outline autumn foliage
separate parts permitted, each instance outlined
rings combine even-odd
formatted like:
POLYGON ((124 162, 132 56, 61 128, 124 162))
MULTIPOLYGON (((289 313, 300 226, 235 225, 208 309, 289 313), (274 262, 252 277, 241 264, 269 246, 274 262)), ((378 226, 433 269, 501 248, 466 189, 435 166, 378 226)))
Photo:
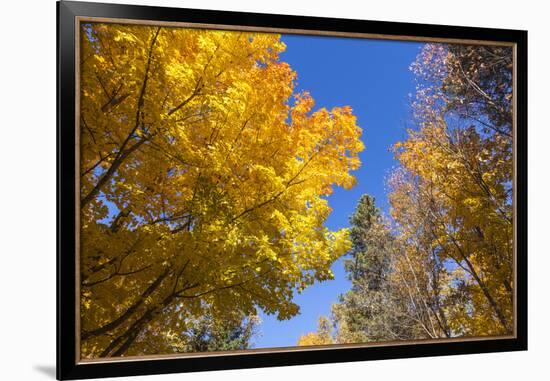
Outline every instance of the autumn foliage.
POLYGON ((323 224, 331 210, 326 197, 335 185, 350 189, 356 181, 349 171, 359 168, 358 152, 364 149, 351 107, 315 110, 312 96, 294 91, 295 72, 278 56, 286 48, 277 34, 231 32, 93 23, 83 24, 81 32, 81 147, 80 151, 81 219, 81 351, 84 358, 169 353, 183 351, 246 348, 246 340, 252 331, 258 309, 286 320, 300 312, 292 296, 314 283, 332 278, 331 264, 351 248, 347 229, 331 232, 323 224), (223 337, 241 337, 245 341, 229 345, 223 337))
POLYGON ((363 196, 350 220, 352 245, 346 268, 353 287, 333 306, 329 324, 326 317, 321 318, 318 330, 301 337, 298 343, 304 345, 323 343, 349 343, 444 338, 463 336, 496 336, 513 334, 514 324, 513 186, 512 51, 511 47, 426 44, 411 67, 417 78, 417 95, 412 105, 414 126, 407 130, 407 139, 394 145, 395 157, 399 164, 388 180, 390 216, 383 217, 370 196, 363 196))
POLYGON ((293 296, 315 283, 332 279, 331 265, 346 253, 345 268, 352 286, 332 308, 332 315, 320 319, 316 331, 301 336, 298 345, 319 345, 513 334, 514 325, 512 54, 510 47, 426 44, 411 67, 417 80, 417 92, 411 107, 413 116, 405 138, 392 147, 397 165, 387 180, 389 215, 382 214, 369 194, 360 198, 347 230, 330 231, 324 224, 331 211, 329 198, 335 186, 349 189, 357 182, 352 172, 360 167, 359 153, 363 150, 362 135, 350 106, 316 109, 311 94, 294 90, 297 74, 279 57, 286 47, 277 34, 93 23, 84 23, 81 28, 80 103, 80 274, 81 354, 88 358, 248 349, 259 325, 259 311, 289 320, 300 312, 293 296))

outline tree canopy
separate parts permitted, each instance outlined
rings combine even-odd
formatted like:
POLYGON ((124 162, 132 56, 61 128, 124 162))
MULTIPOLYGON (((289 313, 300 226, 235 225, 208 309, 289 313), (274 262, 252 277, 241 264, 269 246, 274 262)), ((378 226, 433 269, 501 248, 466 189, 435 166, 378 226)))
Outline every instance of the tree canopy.
POLYGON ((306 92, 298 93, 294 90, 295 72, 278 57, 285 48, 279 35, 85 22, 81 31, 80 187, 81 219, 81 352, 87 358, 173 352, 182 349, 224 348, 225 344, 209 346, 185 333, 209 331, 208 337, 231 336, 249 338, 245 317, 254 316, 259 309, 285 320, 300 312, 292 296, 315 282, 333 278, 330 265, 351 247, 347 229, 332 232, 323 225, 331 210, 326 199, 335 185, 350 189, 356 181, 350 172, 360 166, 358 154, 363 148, 355 116, 349 106, 314 110, 314 99, 306 92))

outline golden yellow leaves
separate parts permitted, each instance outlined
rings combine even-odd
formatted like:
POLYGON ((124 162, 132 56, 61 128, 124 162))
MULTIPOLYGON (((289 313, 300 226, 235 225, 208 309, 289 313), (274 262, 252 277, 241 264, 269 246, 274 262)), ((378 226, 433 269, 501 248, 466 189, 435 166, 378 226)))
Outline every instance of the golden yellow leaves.
MULTIPOLYGON (((446 311, 448 319, 455 330, 461 334, 489 335, 510 332, 512 318, 512 277, 513 265, 511 249, 512 235, 512 165, 510 128, 512 119, 505 95, 512 88, 505 83, 511 79, 503 66, 512 57, 500 48, 483 48, 463 46, 448 46, 448 53, 443 54, 442 47, 426 46, 414 69, 423 78, 431 78, 434 86, 421 87, 417 95, 419 100, 415 107, 418 129, 409 131, 408 139, 395 145, 394 150, 402 168, 391 180, 392 215, 400 224, 400 230, 407 240, 423 240, 441 259, 455 262, 455 269, 449 271, 451 277, 461 286, 462 298, 471 298, 469 308, 453 306, 446 311), (472 82, 484 88, 495 99, 490 99, 473 90, 472 82), (486 71, 486 65, 493 65, 492 71, 486 71), (467 62, 466 69, 460 65, 462 61, 467 62), (461 126, 467 120, 469 126, 461 126)), ((458 295, 458 286, 452 291, 458 295)))
POLYGON ((336 343, 333 337, 333 331, 331 325, 331 323, 328 318, 323 316, 319 318, 318 323, 317 332, 313 332, 300 336, 297 343, 298 346, 328 345, 336 343))
POLYGON ((237 313, 250 315, 258 308, 286 320, 299 312, 292 300, 295 291, 331 277, 330 265, 350 248, 347 229, 332 233, 323 225, 331 210, 323 196, 330 194, 334 185, 351 188, 355 180, 350 172, 360 167, 358 153, 364 148, 360 138, 361 132, 350 107, 313 111, 314 101, 309 94, 296 95, 297 102, 291 104, 296 73, 277 57, 285 48, 277 34, 247 33, 107 24, 87 24, 83 25, 81 122, 82 132, 82 195, 95 195, 82 209, 82 259, 83 287, 90 295, 83 305, 82 329, 96 333, 83 341, 83 355, 89 357, 118 355, 130 348, 130 353, 141 353, 149 339, 157 345, 159 353, 168 350, 181 321, 210 314, 220 321, 237 313))

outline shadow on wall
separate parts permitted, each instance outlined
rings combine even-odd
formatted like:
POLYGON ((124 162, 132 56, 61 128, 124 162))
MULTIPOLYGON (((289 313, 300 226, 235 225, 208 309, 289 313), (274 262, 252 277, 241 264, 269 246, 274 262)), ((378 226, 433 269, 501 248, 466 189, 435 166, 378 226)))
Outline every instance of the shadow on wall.
POLYGON ((51 365, 36 365, 32 368, 35 370, 51 378, 51 379, 55 379, 56 375, 56 370, 55 366, 51 365))

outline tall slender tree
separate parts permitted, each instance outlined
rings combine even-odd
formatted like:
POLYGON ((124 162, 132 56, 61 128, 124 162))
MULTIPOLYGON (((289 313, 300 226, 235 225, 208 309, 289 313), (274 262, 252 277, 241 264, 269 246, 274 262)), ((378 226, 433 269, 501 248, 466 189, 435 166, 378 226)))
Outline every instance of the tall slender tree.
POLYGON ((512 48, 499 46, 426 44, 411 67, 418 81, 416 98, 413 104, 414 120, 405 140, 396 144, 394 148, 399 165, 388 179, 391 221, 383 223, 372 199, 368 196, 362 197, 351 220, 350 236, 353 244, 346 267, 353 286, 333 308, 331 320, 336 329, 333 335, 336 342, 361 342, 465 336, 507 335, 513 332, 513 123, 512 48))

